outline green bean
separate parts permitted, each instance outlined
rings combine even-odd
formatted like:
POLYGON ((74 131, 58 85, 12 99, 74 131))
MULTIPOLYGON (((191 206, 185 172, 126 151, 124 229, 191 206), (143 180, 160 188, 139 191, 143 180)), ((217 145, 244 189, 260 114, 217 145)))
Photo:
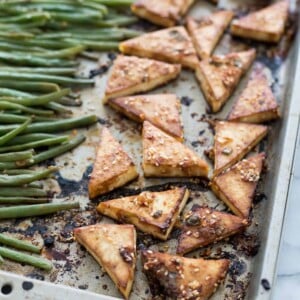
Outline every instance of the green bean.
POLYGON ((9 31, 10 30, 3 32, 4 31, 0 31, 0 37, 5 38, 7 38, 15 40, 21 40, 31 38, 35 37, 34 36, 34 35, 28 32, 14 31, 9 31))
POLYGON ((0 162, 7 162, 14 161, 12 162, 19 161, 20 161, 32 158, 34 152, 32 149, 30 150, 18 152, 13 152, 2 154, 0 154, 0 162))
MULTIPOLYGON (((62 90, 52 93, 46 95, 33 97, 27 98, 8 98, 9 101, 15 103, 25 106, 42 106, 47 104, 52 101, 56 101, 63 97, 68 95, 70 93, 70 89, 62 89, 62 90)), ((6 100, 4 97, 4 99, 0 97, 0 102, 6 100)))
MULTIPOLYGON (((42 52, 47 50, 39 47, 32 47, 15 44, 12 42, 0 41, 0 48, 1 50, 10 51, 22 51, 27 52, 29 51, 33 53, 34 52, 42 52)), ((0 20, 1 22, 1 18, 0 20)))
POLYGON ((29 164, 29 166, 33 165, 58 156, 73 149, 83 142, 85 141, 85 136, 81 135, 76 136, 76 137, 61 145, 57 146, 45 151, 35 155, 33 158, 33 163, 29 164))
POLYGON ((0 197, 19 197, 21 194, 23 198, 24 197, 47 197, 48 195, 49 194, 45 191, 41 189, 31 188, 25 187, 21 187, 5 188, 5 187, 0 189, 0 197))
POLYGON ((47 198, 42 198, 24 197, 0 197, 0 204, 16 205, 17 204, 34 204, 45 203, 49 202, 49 199, 47 198))
POLYGON ((28 74, 24 73, 18 74, 14 72, 9 72, 1 71, 0 69, 0 81, 1 79, 8 80, 16 80, 23 81, 21 80, 30 81, 43 81, 60 84, 63 85, 90 85, 94 83, 94 80, 83 78, 72 78, 68 77, 58 76, 43 74, 34 74, 36 73, 28 74))
POLYGON ((0 254, 0 264, 1 266, 4 262, 4 260, 2 256, 0 254))
POLYGON ((47 177, 58 170, 58 168, 52 167, 42 171, 36 171, 38 172, 32 174, 14 175, 9 176, 5 175, 0 175, 0 186, 3 187, 8 187, 19 186, 27 184, 32 182, 35 181, 43 179, 47 177))
POLYGON ((9 141, 11 140, 25 130, 30 123, 31 123, 31 119, 26 120, 24 123, 3 135, 3 136, 0 137, 0 146, 4 145, 5 144, 9 141))
POLYGON ((13 169, 9 170, 5 170, 4 169, 3 174, 12 175, 30 174, 32 174, 36 172, 35 170, 25 169, 13 169))
POLYGON ((46 105, 45 106, 45 107, 50 109, 56 112, 61 113, 68 114, 66 113, 71 113, 72 111, 66 108, 62 105, 58 103, 54 102, 51 102, 46 105))
POLYGON ((20 161, 12 162, 0 162, 0 170, 4 170, 20 168, 29 166, 30 165, 34 162, 33 158, 29 159, 20 161))
POLYGON ((12 151, 18 151, 26 149, 34 149, 42 147, 46 147, 55 145, 63 143, 67 141, 68 141, 68 136, 58 136, 60 137, 56 137, 48 139, 40 140, 25 144, 8 146, 4 147, 0 147, 0 153, 2 153, 12 151))
POLYGON ((104 16, 102 14, 96 11, 95 12, 87 13, 71 13, 55 12, 51 12, 51 17, 55 20, 71 23, 80 24, 96 24, 97 20, 101 20, 104 16))
MULTIPOLYGON (((75 129, 73 128, 86 127, 96 123, 97 121, 97 116, 93 115, 89 115, 91 116, 78 117, 59 120, 58 121, 48 122, 34 123, 29 125, 27 129, 26 128, 25 133, 49 133, 65 131, 75 129)), ((0 126, 0 135, 8 132, 16 128, 18 126, 14 125, 7 125, 5 126, 0 126)))
POLYGON ((10 64, 23 65, 30 66, 51 67, 72 67, 78 64, 74 61, 71 61, 59 59, 55 59, 43 58, 41 57, 28 54, 17 53, 9 53, 1 51, 0 52, 0 61, 2 61, 6 62, 10 64))
POLYGON ((42 183, 40 182, 34 182, 24 185, 27 187, 33 188, 37 188, 42 189, 44 187, 42 183))
POLYGON ((7 18, 2 17, 0 21, 2 22, 0 23, 11 23, 16 24, 23 23, 27 23, 30 21, 37 21, 41 20, 48 19, 50 18, 50 14, 45 12, 33 12, 29 13, 26 13, 21 15, 6 17, 7 18))
POLYGON ((0 243, 3 245, 9 246, 13 248, 30 252, 38 254, 41 252, 41 247, 36 246, 31 243, 27 242, 29 241, 24 241, 7 235, 0 233, 0 243))
MULTIPOLYGON (((60 89, 58 85, 53 83, 38 81, 34 82, 30 81, 30 76, 28 76, 28 81, 20 81, 15 77, 11 79, 17 79, 15 80, 1 80, 0 78, 0 87, 16 89, 17 90, 32 92, 41 93, 50 93, 55 91, 59 91, 60 89)), ((0 71, 1 73, 1 68, 0 71)))
POLYGON ((52 265, 50 261, 43 259, 39 257, 32 256, 24 253, 9 249, 4 247, 0 247, 0 255, 4 257, 14 261, 31 265, 35 267, 49 271, 52 269, 52 265))
POLYGON ((27 134, 19 136, 16 137, 7 143, 6 142, 6 146, 12 146, 29 143, 42 140, 54 138, 60 137, 59 136, 51 134, 39 133, 30 133, 32 134, 27 134))
POLYGON ((11 102, 5 101, 0 101, 0 109, 5 110, 10 110, 15 109, 32 114, 41 115, 49 116, 47 115, 53 115, 53 111, 41 109, 31 108, 28 107, 23 105, 11 102))
POLYGON ((122 16, 118 17, 110 18, 109 20, 105 20, 97 21, 96 26, 108 27, 125 26, 130 25, 136 22, 137 22, 138 19, 136 17, 126 16, 122 16))
MULTIPOLYGON (((90 0, 88 1, 93 2, 107 6, 117 7, 120 6, 124 5, 125 6, 131 6, 129 5, 133 4, 134 0, 90 0)), ((78 1, 82 1, 84 0, 80 0, 78 1)))
POLYGON ((5 123, 9 124, 22 123, 29 119, 28 117, 16 115, 14 114, 5 113, 1 113, 0 116, 0 123, 5 123))
MULTIPOLYGON (((41 0, 30 0, 30 3, 39 4, 52 4, 57 6, 58 5, 71 5, 75 7, 85 7, 90 8, 97 9, 103 13, 107 13, 107 9, 106 6, 96 3, 88 1, 84 1, 64 0, 49 0, 51 1, 45 0, 47 1, 41 0)), ((8 6, 19 4, 23 5, 24 4, 28 4, 28 0, 11 0, 7 2, 5 1, 4 0, 3 5, 10 7, 8 6)))
POLYGON ((37 56, 45 58, 73 58, 85 50, 86 47, 83 45, 79 45, 73 47, 55 51, 50 51, 42 53, 34 54, 37 56))
POLYGON ((71 106, 75 107, 80 106, 82 105, 82 101, 79 99, 75 99, 67 97, 62 97, 64 98, 59 99, 57 102, 65 106, 71 106))
POLYGON ((76 68, 38 68, 20 67, 9 67, 5 66, 0 68, 1 71, 11 72, 26 73, 40 74, 59 75, 72 75, 76 73, 76 68))
MULTIPOLYGON (((71 209, 78 208, 80 207, 78 202, 72 202, 68 203, 67 202, 63 203, 51 203, 43 204, 25 205, 5 207, 1 207, 0 210, 0 219, 20 218, 27 217, 32 217, 37 216, 46 215, 58 212, 63 210, 67 210, 71 209)), ((1 256, 1 251, 0 254, 1 256)))
POLYGON ((97 41, 86 40, 70 39, 66 39, 66 41, 82 44, 88 48, 89 49, 99 51, 117 50, 118 48, 119 43, 115 42, 110 42, 104 41, 106 42, 101 41, 97 42, 97 41))

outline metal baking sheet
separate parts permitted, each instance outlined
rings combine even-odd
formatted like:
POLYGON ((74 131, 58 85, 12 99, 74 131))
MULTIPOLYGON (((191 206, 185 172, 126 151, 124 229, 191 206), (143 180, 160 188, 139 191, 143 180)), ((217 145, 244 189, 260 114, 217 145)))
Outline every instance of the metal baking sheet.
MULTIPOLYGON (((185 208, 190 209, 193 203, 205 204, 223 211, 227 208, 207 189, 207 182, 197 179, 189 180, 143 179, 141 167, 141 126, 127 119, 101 103, 107 78, 109 72, 96 77, 96 87, 81 91, 83 106, 74 110, 74 115, 96 113, 99 117, 99 124, 84 131, 88 140, 74 151, 51 162, 62 168, 56 180, 48 180, 49 187, 56 193, 55 201, 79 199, 82 210, 55 214, 55 216, 0 222, 0 231, 24 236, 41 244, 44 240, 48 246, 42 253, 53 261, 55 267, 50 274, 31 267, 5 261, 0 272, 0 299, 80 299, 112 299, 101 295, 121 298, 119 293, 108 276, 88 253, 73 239, 72 228, 102 222, 113 222, 101 216, 94 210, 98 202, 104 200, 137 193, 142 189, 164 189, 171 185, 187 185, 192 191, 192 199, 185 208), (100 132, 102 126, 107 126, 119 140, 138 166, 140 175, 139 179, 130 185, 106 195, 93 202, 88 199, 87 192, 88 175, 91 171, 100 132), (1 290, 4 284, 12 284, 12 292, 4 296, 1 290), (31 289, 24 289, 23 281, 30 281, 34 283, 31 289)), ((271 299, 278 250, 298 126, 300 107, 299 103, 300 87, 295 83, 300 82, 299 37, 292 43, 292 28, 278 47, 247 42, 237 39, 232 40, 227 32, 217 48, 216 53, 226 53, 254 45, 258 50, 258 56, 253 68, 265 67, 266 71, 273 80, 273 89, 281 106, 282 119, 269 125, 271 129, 268 137, 254 151, 266 151, 268 170, 259 186, 254 204, 252 225, 246 232, 187 255, 193 257, 231 258, 231 266, 225 281, 211 299, 215 300, 256 299, 271 299), (266 290, 261 283, 262 278, 271 284, 271 290, 266 290)), ((182 99, 182 115, 185 132, 185 143, 201 155, 213 144, 213 134, 207 121, 207 106, 193 73, 189 71, 183 71, 179 79, 152 93, 170 92, 175 93, 182 99)), ((155 249, 172 252, 176 246, 176 229, 167 243, 155 240, 148 235, 138 233, 138 247, 146 246, 155 249)), ((135 283, 130 299, 139 300, 152 298, 138 259, 135 283)), ((243 13, 255 7, 265 5, 267 1, 236 1, 220 1, 219 8, 232 8, 243 13)), ((90 69, 98 69, 102 64, 111 65, 113 55, 102 54, 97 64, 86 61, 82 62, 80 73, 89 74, 90 69)), ((249 71, 221 113, 211 116, 214 118, 225 119, 233 103, 248 81, 249 71)), ((196 16, 206 15, 214 10, 215 6, 200 0, 189 13, 196 16)), ((296 10, 296 4, 291 3, 292 8, 296 10)))

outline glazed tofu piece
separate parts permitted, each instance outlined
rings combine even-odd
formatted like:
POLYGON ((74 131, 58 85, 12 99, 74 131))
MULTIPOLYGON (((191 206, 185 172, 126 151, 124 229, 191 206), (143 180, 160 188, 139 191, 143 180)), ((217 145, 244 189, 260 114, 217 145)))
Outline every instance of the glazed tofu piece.
POLYGON ((176 78, 180 73, 181 69, 181 65, 174 64, 170 64, 150 59, 140 58, 133 56, 129 56, 119 55, 115 61, 108 81, 103 102, 106 103, 108 99, 131 95, 152 90, 157 87, 163 85, 176 78))
POLYGON ((221 174, 213 178, 210 184, 211 188, 217 197, 223 201, 231 210, 235 214, 243 218, 248 218, 251 208, 255 191, 261 174, 265 157, 265 153, 260 153, 252 156, 239 162, 238 163, 221 174))
POLYGON ((129 182, 135 179, 138 175, 135 165, 131 159, 119 143, 111 134, 107 128, 103 128, 101 133, 100 142, 97 151, 96 158, 90 178, 88 186, 89 196, 92 199, 100 195, 104 194, 124 185, 129 182))
POLYGON ((258 144, 266 135, 268 131, 268 127, 267 126, 252 124, 232 122, 218 121, 216 123, 215 130, 214 155, 215 166, 214 175, 215 176, 219 174, 236 163, 240 160, 258 144))
POLYGON ((191 258, 187 258, 166 253, 154 252, 150 250, 144 250, 142 253, 142 260, 143 270, 147 277, 153 297, 163 295, 165 299, 196 299, 207 300, 215 292, 217 287, 224 279, 228 270, 230 261, 226 259, 221 259, 215 260, 211 259, 207 260, 201 258, 197 259, 191 258))
POLYGON ((143 160, 142 165, 145 177, 208 177, 209 165, 193 151, 183 144, 178 141, 173 137, 167 134, 147 121, 144 121, 142 136, 143 144, 143 160))
POLYGON ((180 18, 186 14, 188 10, 194 2, 194 0, 158 0, 160 1, 154 0, 137 0, 131 5, 132 12, 138 16, 151 22, 158 25, 165 27, 171 27, 176 25, 180 20, 180 18))
POLYGON ((86 248, 86 249, 105 270, 111 278, 126 300, 128 299, 133 285, 136 262, 136 232, 134 226, 130 225, 100 224, 88 226, 74 229, 75 239, 86 248))
POLYGON ((180 115, 181 111, 181 105, 180 101, 175 94, 157 94, 153 95, 141 95, 111 99, 107 103, 116 110, 122 113, 133 120, 141 123, 146 120, 148 121, 165 132, 173 136, 180 141, 183 141, 183 128, 180 115))
POLYGON ((198 20, 191 17, 187 18, 187 27, 190 34, 195 47, 197 51, 198 55, 201 59, 205 59, 209 57, 213 52, 224 32, 229 25, 234 15, 232 11, 227 11, 219 11, 209 16, 204 17, 198 20))
POLYGON ((241 52, 231 53, 224 56, 214 56, 200 61, 196 71, 196 76, 200 84, 203 93, 213 113, 215 113, 221 110, 222 106, 226 103, 243 76, 248 70, 255 58, 257 52, 253 49, 241 52))
POLYGON ((277 43, 281 38, 284 32, 286 22, 287 22, 289 11, 289 5, 288 1, 280 1, 265 8, 233 21, 231 27, 231 33, 236 36, 252 39, 265 42, 270 42, 277 43))
POLYGON ((189 191, 185 188, 173 188, 175 189, 159 192, 143 192, 138 195, 105 201, 100 203, 97 208, 99 212, 116 220, 123 223, 130 223, 134 225, 143 232, 148 233, 159 239, 166 240, 169 236, 179 215, 186 203, 189 196, 189 191))
POLYGON ((233 215, 205 207, 201 207, 195 204, 190 211, 186 213, 183 219, 183 225, 178 239, 177 254, 183 255, 196 249, 217 242, 244 230, 248 224, 247 220, 233 215))
POLYGON ((196 69, 198 62, 197 54, 192 41, 186 30, 182 25, 145 34, 141 36, 120 43, 119 48, 122 53, 132 55, 160 60, 167 62, 180 64, 184 67, 192 69, 196 69))
POLYGON ((279 118, 279 107, 277 103, 274 95, 270 87, 267 77, 261 72, 254 72, 245 89, 241 94, 234 106, 228 118, 229 121, 243 122, 250 123, 262 123, 270 121, 279 118))

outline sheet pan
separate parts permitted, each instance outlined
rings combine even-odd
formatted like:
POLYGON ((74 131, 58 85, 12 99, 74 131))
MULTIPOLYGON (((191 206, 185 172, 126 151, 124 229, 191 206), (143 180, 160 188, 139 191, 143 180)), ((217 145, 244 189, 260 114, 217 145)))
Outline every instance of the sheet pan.
MULTIPOLYGON (((93 161, 101 127, 106 125, 119 140, 137 164, 141 175, 141 129, 139 125, 123 117, 101 103, 108 73, 96 77, 96 88, 82 90, 83 107, 74 110, 74 115, 81 115, 87 113, 96 113, 99 117, 98 125, 84 131, 87 137, 87 142, 76 150, 51 162, 62 167, 56 180, 48 180, 48 186, 57 193, 55 201, 76 199, 80 201, 82 210, 62 213, 44 218, 26 219, 0 222, 0 232, 26 235, 28 239, 41 243, 47 241, 44 255, 54 260, 55 269, 49 274, 30 267, 8 262, 4 263, 0 272, 0 299, 53 299, 112 299, 102 295, 119 298, 121 297, 109 278, 90 255, 74 241, 72 234, 73 228, 98 222, 113 222, 108 219, 100 216, 95 210, 97 203, 104 200, 137 193, 143 189, 164 189, 171 185, 185 185, 192 190, 192 199, 185 209, 189 208, 195 203, 208 205, 224 211, 226 207, 207 189, 207 182, 198 179, 188 180, 144 179, 140 176, 139 180, 124 188, 120 189, 91 202, 87 196, 87 184, 93 161), (6 295, 1 294, 1 288, 6 284, 12 285, 12 292, 6 295), (24 290, 24 281, 34 282, 32 288, 24 290)), ((275 48, 231 38, 227 32, 215 53, 225 53, 246 48, 255 45, 258 50, 258 57, 253 68, 260 68, 263 64, 273 82, 273 89, 281 106, 282 119, 269 125, 271 129, 267 138, 255 151, 266 151, 268 171, 263 177, 254 204, 252 225, 246 232, 230 239, 191 253, 190 257, 200 257, 231 258, 231 264, 229 273, 224 283, 212 298, 214 300, 256 299, 263 300, 271 299, 278 249, 288 190, 300 112, 299 97, 300 93, 299 36, 291 45, 289 34, 279 46, 279 52, 275 48), (270 284, 271 290, 266 290, 262 284, 262 278, 270 284)), ((207 106, 193 73, 189 71, 183 71, 179 79, 152 93, 175 92, 182 101, 182 115, 185 132, 185 143, 201 155, 212 145, 213 135, 208 120, 207 106)), ((176 246, 176 229, 168 243, 162 243, 144 234, 138 234, 138 247, 146 246, 158 250, 173 252, 176 246)), ((140 261, 137 266, 136 279, 130 299, 150 299, 150 293, 146 278, 141 271, 140 261)), ((113 55, 102 54, 97 65, 87 61, 83 61, 79 72, 86 74, 104 64, 111 65, 113 55)), ((211 116, 223 120, 227 115, 240 92, 246 85, 250 73, 249 71, 221 113, 211 116)), ((244 13, 258 1, 241 1, 220 1, 220 8, 235 8, 244 13)), ((198 16, 205 15, 214 10, 214 6, 200 0, 191 11, 191 15, 198 16)), ((291 7, 295 9, 296 3, 291 3, 291 7)), ((261 6, 268 1, 259 1, 261 6)))

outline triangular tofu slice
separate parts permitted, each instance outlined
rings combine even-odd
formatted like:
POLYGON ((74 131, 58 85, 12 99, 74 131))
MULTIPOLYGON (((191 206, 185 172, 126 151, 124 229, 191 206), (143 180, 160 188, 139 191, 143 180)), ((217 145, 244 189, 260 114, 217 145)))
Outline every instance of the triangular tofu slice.
POLYGON ((125 54, 135 55, 141 57, 146 57, 173 63, 178 63, 187 68, 196 69, 198 62, 197 54, 191 39, 186 30, 183 26, 178 26, 149 33, 147 33, 138 37, 122 42, 119 46, 120 51, 125 54))
POLYGON ((142 164, 145 177, 207 177, 209 169, 208 164, 193 151, 183 144, 178 141, 173 137, 167 134, 147 121, 144 121, 142 136, 143 142, 143 160, 142 164))
POLYGON ((248 218, 252 203, 253 198, 262 169, 265 156, 264 152, 243 160, 232 167, 223 173, 213 178, 211 183, 211 187, 214 193, 237 215, 244 218, 248 218))
POLYGON ((238 84, 241 78, 250 66, 255 58, 256 53, 255 49, 251 49, 247 51, 233 53, 223 56, 212 56, 212 57, 201 61, 198 65, 196 76, 199 82, 205 97, 213 112, 218 112, 227 101, 238 84))
POLYGON ((179 215, 186 203, 189 197, 189 191, 185 188, 174 188, 174 189, 161 192, 143 192, 138 195, 101 202, 96 209, 101 213, 119 221, 133 224, 143 232, 151 234, 156 237, 163 240, 167 239, 179 215))
POLYGON ((265 137, 268 131, 268 127, 267 126, 252 124, 220 121, 216 122, 215 131, 214 154, 215 165, 214 176, 219 174, 240 160, 265 137))
POLYGON ((179 22, 181 17, 185 15, 190 7, 194 2, 196 0, 158 0, 137 0, 131 5, 132 12, 136 14, 136 15, 153 23, 159 25, 166 27, 170 27, 175 26, 175 24, 179 22))
POLYGON ((208 58, 212 53, 223 34, 225 30, 230 23, 234 15, 232 11, 227 11, 219 11, 211 15, 198 20, 190 17, 187 21, 187 27, 199 56, 202 59, 208 58))
POLYGON ((181 141, 183 141, 183 128, 180 116, 181 109, 181 105, 179 100, 176 95, 172 94, 159 94, 155 95, 141 95, 128 97, 124 97, 112 99, 108 100, 108 104, 118 111, 123 113, 128 117, 138 122, 142 122, 146 120, 181 141))
POLYGON ((240 96, 233 108, 227 120, 233 121, 251 123, 263 123, 275 119, 279 118, 279 110, 278 105, 273 94, 268 81, 266 77, 263 73, 254 73, 247 86, 240 96))
POLYGON ((238 36, 266 42, 278 42, 281 38, 284 32, 285 27, 288 17, 289 6, 288 1, 281 1, 276 3, 258 11, 251 13, 248 15, 232 22, 231 29, 231 34, 238 36))
POLYGON ((135 94, 141 92, 145 92, 165 84, 174 79, 178 76, 181 70, 181 66, 166 63, 150 59, 140 58, 133 56, 129 56, 119 55, 114 62, 114 63, 107 85, 103 102, 106 102, 108 99, 135 94))
POLYGON ((183 255, 191 251, 196 249, 224 239, 241 231, 247 227, 247 220, 233 215, 215 210, 205 207, 201 207, 195 204, 190 211, 186 213, 183 219, 183 225, 181 229, 181 233, 178 239, 177 254, 183 255))
POLYGON ((90 198, 92 199, 100 195, 108 192, 114 189, 122 186, 136 178, 138 175, 135 165, 131 159, 123 149, 119 143, 111 134, 107 128, 103 128, 101 134, 100 141, 99 145, 97 149, 96 160, 94 164, 93 170, 90 177, 88 188, 90 198))
POLYGON ((215 292, 217 287, 224 279, 228 270, 230 261, 226 259, 213 260, 187 258, 166 253, 154 252, 150 250, 144 250, 142 253, 142 258, 143 270, 145 273, 149 282, 150 289, 154 297, 156 296, 163 295, 163 299, 196 299, 207 300, 215 292))
POLYGON ((133 285, 136 260, 136 232, 134 226, 130 225, 102 224, 88 226, 74 229, 74 234, 77 241, 84 246, 87 250, 106 271, 125 298, 128 299, 133 285))

